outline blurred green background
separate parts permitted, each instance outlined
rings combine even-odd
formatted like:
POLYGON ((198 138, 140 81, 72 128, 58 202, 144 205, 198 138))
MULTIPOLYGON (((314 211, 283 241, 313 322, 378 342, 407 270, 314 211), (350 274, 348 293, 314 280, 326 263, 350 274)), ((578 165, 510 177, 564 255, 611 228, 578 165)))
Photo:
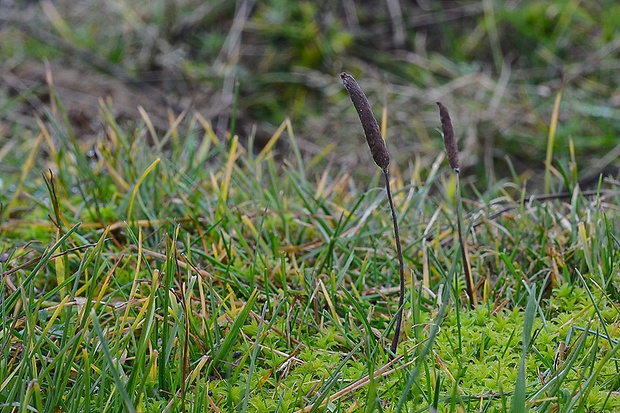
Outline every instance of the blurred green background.
MULTIPOLYGON (((464 175, 480 187, 510 176, 509 165, 535 189, 540 189, 551 114, 557 92, 563 90, 554 153, 556 165, 570 170, 569 143, 572 139, 580 177, 599 170, 614 171, 620 149, 620 4, 617 0, 477 1, 386 0, 373 2, 355 0, 313 1, 274 0, 146 1, 97 0, 71 1, 0 1, 0 146, 28 131, 38 131, 33 115, 45 116, 49 99, 45 79, 46 67, 51 69, 54 84, 79 135, 85 143, 101 134, 102 124, 98 114, 99 97, 110 97, 118 120, 141 124, 137 107, 142 105, 158 129, 167 130, 171 111, 195 110, 212 123, 218 134, 226 135, 233 125, 243 142, 262 145, 288 116, 305 155, 314 156, 331 144, 336 145, 328 157, 332 169, 371 173, 376 170, 366 149, 360 125, 337 75, 344 69, 354 75, 371 100, 380 121, 384 107, 387 111, 387 142, 398 168, 428 167, 442 150, 436 101, 441 100, 450 109, 458 136, 464 175)), ((279 147, 283 159, 287 156, 286 144, 279 147)))

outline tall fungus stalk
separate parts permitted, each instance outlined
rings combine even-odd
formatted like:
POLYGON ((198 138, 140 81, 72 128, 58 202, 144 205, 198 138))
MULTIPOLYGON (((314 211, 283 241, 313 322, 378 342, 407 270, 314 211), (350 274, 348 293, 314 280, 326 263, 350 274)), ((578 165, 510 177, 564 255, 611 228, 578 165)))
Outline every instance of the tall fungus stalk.
POLYGON ((400 335, 403 315, 403 311, 405 288, 404 263, 396 213, 390 184, 388 166, 389 166, 390 158, 385 142, 381 135, 379 126, 367 98, 358 83, 352 76, 345 72, 340 75, 343 84, 349 95, 360 119, 364 133, 374 161, 381 170, 385 179, 386 190, 391 211, 395 239, 399 265, 399 279, 400 283, 398 308, 396 316, 394 335, 390 347, 391 353, 390 357, 394 356, 396 352, 400 335))
POLYGON ((473 281, 462 230, 461 217, 460 174, 458 151, 454 131, 448 109, 440 102, 436 102, 439 108, 440 115, 440 119, 442 127, 444 143, 449 163, 456 175, 456 191, 455 198, 457 221, 457 226, 458 236, 463 264, 466 287, 466 291, 468 296, 470 307, 476 306, 477 302, 475 294, 473 281))

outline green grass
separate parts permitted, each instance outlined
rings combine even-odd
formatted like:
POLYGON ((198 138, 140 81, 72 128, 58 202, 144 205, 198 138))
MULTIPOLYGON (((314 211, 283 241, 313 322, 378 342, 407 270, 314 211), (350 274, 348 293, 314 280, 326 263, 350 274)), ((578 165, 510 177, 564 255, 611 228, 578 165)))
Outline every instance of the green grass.
POLYGON ((432 2, 401 7, 406 41, 399 46, 392 40, 399 18, 381 4, 350 1, 330 11, 311 1, 258 1, 246 16, 239 11, 241 2, 186 0, 154 3, 136 10, 88 2, 80 7, 64 1, 11 7, 0 19, 2 70, 0 129, 0 412, 234 411, 243 412, 424 412, 620 412, 620 197, 617 181, 608 180, 583 193, 576 185, 586 173, 617 164, 618 22, 620 7, 617 1, 432 2), (343 69, 356 75, 378 115, 391 153, 390 173, 405 258, 406 280, 403 333, 393 361, 388 350, 398 304, 398 264, 385 188, 367 152, 357 118, 337 77, 343 69), (436 99, 450 107, 461 152, 463 226, 478 304, 469 310, 457 235, 456 187, 437 134, 436 99), (49 60, 56 89, 29 82, 27 72, 49 60), (90 107, 86 96, 114 94, 114 106, 90 107), (163 100, 177 104, 175 114, 166 114, 163 100), (532 196, 565 190, 563 197, 532 196))
POLYGON ((391 170, 407 269, 404 333, 395 361, 389 361, 388 346, 398 299, 398 272, 388 207, 378 172, 368 181, 314 166, 322 162, 299 151, 291 122, 285 121, 262 153, 247 152, 236 138, 217 138, 207 121, 190 113, 163 135, 152 136, 155 146, 144 144, 149 128, 142 124, 133 129, 117 125, 108 108, 102 107, 107 132, 91 145, 74 138, 70 123, 63 121, 61 101, 54 101, 60 115, 41 123, 41 134, 19 136, 4 156, 1 201, 0 404, 1 411, 264 411, 423 411, 433 405, 438 411, 617 411, 620 407, 620 325, 617 191, 587 198, 578 191, 566 200, 517 202, 522 197, 509 182, 481 191, 478 199, 464 201, 468 248, 480 305, 469 311, 464 298, 452 192, 454 184, 447 165, 414 174, 395 164, 391 170), (273 148, 277 140, 285 140, 291 151, 282 162, 273 148), (512 210, 493 215, 508 204, 512 210))

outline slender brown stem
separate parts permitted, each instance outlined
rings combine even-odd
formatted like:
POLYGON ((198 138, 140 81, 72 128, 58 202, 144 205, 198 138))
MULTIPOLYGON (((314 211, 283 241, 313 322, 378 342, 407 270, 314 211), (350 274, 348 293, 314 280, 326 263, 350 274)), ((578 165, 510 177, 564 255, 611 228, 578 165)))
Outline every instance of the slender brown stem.
POLYGON ((466 286, 466 291, 468 296, 470 307, 473 308, 477 302, 473 286, 473 279, 471 273, 467 252, 466 253, 465 241, 463 234, 461 222, 461 215, 460 208, 461 204, 460 187, 460 175, 458 170, 456 170, 456 193, 455 197, 457 221, 457 228, 459 241, 463 263, 466 286))
POLYGON ((403 260, 402 248, 399 233, 398 222, 389 179, 389 173, 387 169, 383 169, 383 173, 385 178, 387 194, 392 216, 397 253, 399 264, 399 274, 400 290, 398 308, 396 319, 394 335, 392 340, 390 349, 391 351, 390 358, 394 357, 399 341, 403 316, 403 311, 405 291, 404 258, 403 260))

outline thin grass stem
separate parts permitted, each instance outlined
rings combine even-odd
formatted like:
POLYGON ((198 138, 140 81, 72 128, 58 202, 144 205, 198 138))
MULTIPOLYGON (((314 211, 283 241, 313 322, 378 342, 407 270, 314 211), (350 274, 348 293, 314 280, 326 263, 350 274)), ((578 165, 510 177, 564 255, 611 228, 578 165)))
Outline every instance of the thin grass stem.
POLYGON ((471 269, 465 244, 465 240, 463 234, 461 219, 461 205, 462 201, 460 191, 460 173, 455 170, 456 176, 456 203, 457 227, 459 243, 463 262, 463 269, 465 277, 466 289, 469 301, 470 307, 474 307, 477 305, 477 301, 474 289, 473 276, 472 278, 471 269))
POLYGON ((399 341, 403 316, 404 297, 405 285, 404 264, 397 217, 392 194, 391 187, 389 180, 389 172, 386 170, 383 172, 386 184, 386 190, 390 207, 392 217, 397 254, 399 265, 399 297, 398 308, 396 316, 395 330, 390 349, 392 353, 390 357, 394 357, 399 341))

